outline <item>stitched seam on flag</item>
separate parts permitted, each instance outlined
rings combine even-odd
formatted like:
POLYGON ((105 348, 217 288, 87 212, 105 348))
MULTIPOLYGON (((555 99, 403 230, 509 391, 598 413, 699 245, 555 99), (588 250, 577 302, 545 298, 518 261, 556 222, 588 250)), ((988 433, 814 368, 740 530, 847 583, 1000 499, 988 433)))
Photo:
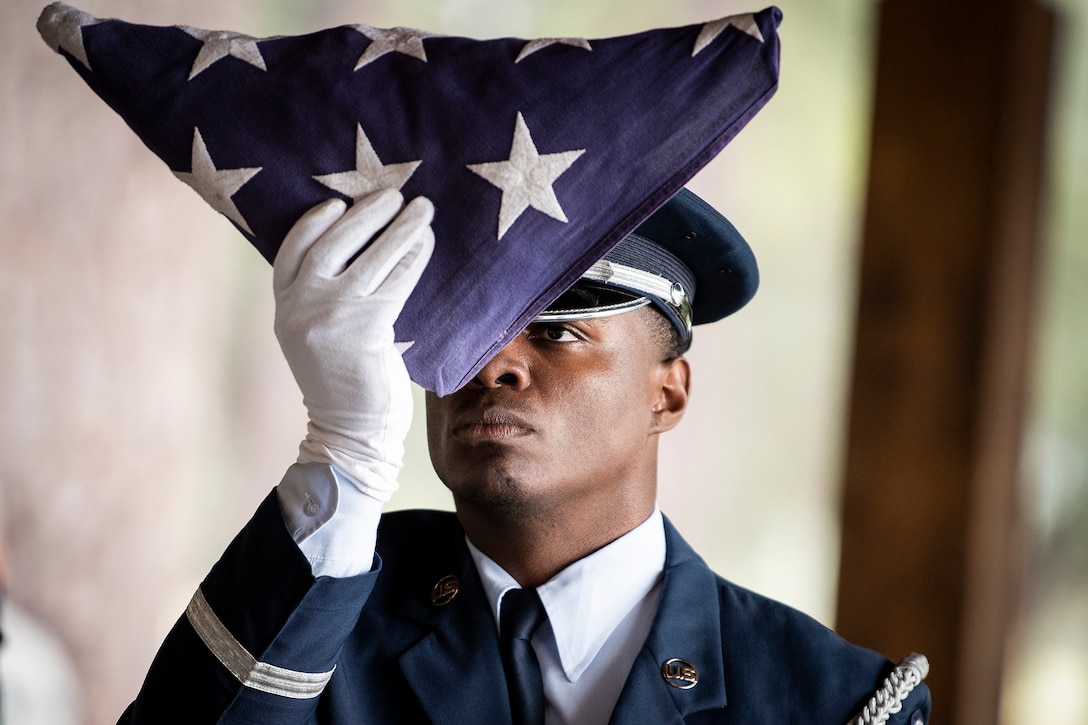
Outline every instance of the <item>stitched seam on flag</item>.
POLYGON ((217 659, 243 686, 263 692, 293 699, 308 699, 320 695, 336 669, 321 673, 311 673, 295 671, 258 661, 240 644, 218 618, 204 597, 202 590, 198 588, 186 610, 186 617, 204 644, 217 659))

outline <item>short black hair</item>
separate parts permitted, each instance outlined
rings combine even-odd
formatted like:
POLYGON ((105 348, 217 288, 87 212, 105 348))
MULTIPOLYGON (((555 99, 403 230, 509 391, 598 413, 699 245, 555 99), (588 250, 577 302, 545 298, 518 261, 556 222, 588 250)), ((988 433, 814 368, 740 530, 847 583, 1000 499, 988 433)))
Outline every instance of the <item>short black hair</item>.
POLYGON ((679 330, 675 326, 668 317, 655 306, 649 305, 645 308, 649 314, 643 313, 650 329, 650 338, 660 351, 662 362, 682 356, 688 349, 690 344, 685 344, 679 330))

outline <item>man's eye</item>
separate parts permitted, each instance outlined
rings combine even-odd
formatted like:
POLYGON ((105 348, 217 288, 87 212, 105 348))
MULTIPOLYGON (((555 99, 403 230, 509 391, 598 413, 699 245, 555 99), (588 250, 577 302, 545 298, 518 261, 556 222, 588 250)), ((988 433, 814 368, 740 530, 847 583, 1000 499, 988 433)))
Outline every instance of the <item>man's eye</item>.
POLYGON ((553 342, 576 342, 581 339, 570 329, 565 326, 556 324, 554 325, 545 325, 531 333, 530 337, 541 339, 553 342))

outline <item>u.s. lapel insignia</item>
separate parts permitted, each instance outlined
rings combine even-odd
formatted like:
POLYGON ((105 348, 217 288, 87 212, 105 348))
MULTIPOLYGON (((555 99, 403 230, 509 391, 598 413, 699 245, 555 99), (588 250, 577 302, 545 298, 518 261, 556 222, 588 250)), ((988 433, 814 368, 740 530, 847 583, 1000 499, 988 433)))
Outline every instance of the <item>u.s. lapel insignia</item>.
POLYGON ((698 682, 698 670, 692 663, 680 658, 671 658, 662 664, 662 676, 669 685, 679 689, 692 689, 698 682))
POLYGON ((447 605, 455 598, 459 591, 459 578, 454 575, 448 575, 441 578, 435 585, 432 591, 431 598, 432 604, 439 607, 447 605))

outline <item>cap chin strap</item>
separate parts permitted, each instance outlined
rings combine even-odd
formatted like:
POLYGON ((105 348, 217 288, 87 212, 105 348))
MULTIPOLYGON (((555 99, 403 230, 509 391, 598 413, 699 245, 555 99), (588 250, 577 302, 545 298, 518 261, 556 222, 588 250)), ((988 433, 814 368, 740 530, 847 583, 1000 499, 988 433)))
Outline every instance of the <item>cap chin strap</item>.
POLYGON ((628 288, 660 300, 670 307, 686 327, 686 332, 690 334, 693 321, 693 314, 690 299, 681 284, 644 270, 606 260, 600 260, 593 265, 582 275, 582 279, 628 288))
POLYGON ((692 328, 693 316, 690 299, 681 284, 644 270, 607 260, 600 260, 590 267, 579 279, 598 283, 642 294, 631 299, 607 305, 559 310, 544 310, 534 318, 534 322, 555 322, 608 317, 630 311, 650 304, 652 297, 667 305, 686 328, 685 332, 690 336, 692 328))

